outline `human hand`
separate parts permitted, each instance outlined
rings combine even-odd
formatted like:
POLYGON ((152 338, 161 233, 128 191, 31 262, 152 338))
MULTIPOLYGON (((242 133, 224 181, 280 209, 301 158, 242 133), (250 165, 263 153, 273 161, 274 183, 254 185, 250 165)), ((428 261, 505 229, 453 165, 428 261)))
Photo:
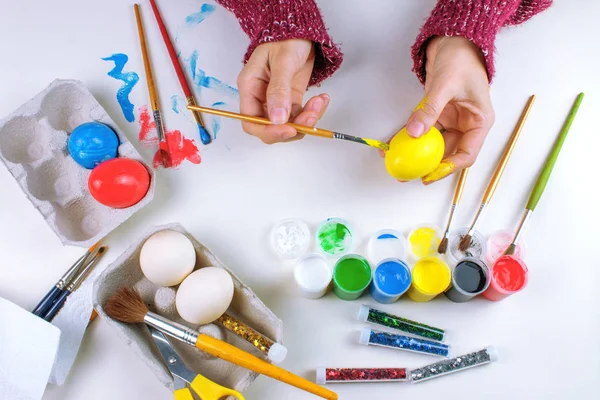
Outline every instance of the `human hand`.
POLYGON ((247 122, 242 123, 244 131, 261 139, 264 143, 271 144, 302 137, 295 129, 285 124, 289 120, 302 125, 314 126, 322 116, 330 102, 330 97, 326 93, 313 97, 302 107, 303 97, 306 91, 312 74, 315 57, 314 43, 310 41, 301 39, 284 40, 286 41, 263 43, 256 48, 239 75, 237 81, 240 94, 240 109, 241 113, 255 116, 268 117, 273 124, 265 126, 247 122))
POLYGON ((419 137, 429 130, 434 125, 444 133, 445 147, 444 158, 436 170, 421 179, 424 184, 429 184, 444 178, 455 172, 473 165, 486 137, 494 122, 495 117, 491 101, 488 77, 482 53, 476 45, 462 37, 440 37, 432 38, 426 50, 426 71, 425 96, 407 121, 406 127, 410 136, 419 137))

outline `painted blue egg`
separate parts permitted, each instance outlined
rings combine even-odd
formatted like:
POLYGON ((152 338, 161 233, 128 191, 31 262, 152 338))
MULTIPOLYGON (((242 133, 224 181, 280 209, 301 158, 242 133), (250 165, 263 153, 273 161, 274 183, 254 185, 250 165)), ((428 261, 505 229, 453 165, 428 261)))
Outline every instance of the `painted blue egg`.
POLYGON ((117 151, 119 144, 119 139, 115 132, 107 125, 97 122, 90 122, 79 125, 75 128, 70 135, 68 141, 68 149, 71 156, 78 164, 87 169, 92 169, 102 162, 117 157, 117 151))

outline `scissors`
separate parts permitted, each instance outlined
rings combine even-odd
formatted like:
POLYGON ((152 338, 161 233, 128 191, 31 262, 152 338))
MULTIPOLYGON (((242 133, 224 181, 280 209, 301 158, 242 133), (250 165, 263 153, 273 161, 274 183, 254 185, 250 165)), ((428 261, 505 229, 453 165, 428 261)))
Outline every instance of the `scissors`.
POLYGON ((191 389, 203 400, 219 400, 226 396, 233 396, 240 400, 245 400, 243 396, 240 392, 224 387, 212 381, 205 377, 190 370, 184 363, 165 335, 157 329, 149 326, 153 339, 174 379, 174 396, 175 400, 194 400, 191 389))

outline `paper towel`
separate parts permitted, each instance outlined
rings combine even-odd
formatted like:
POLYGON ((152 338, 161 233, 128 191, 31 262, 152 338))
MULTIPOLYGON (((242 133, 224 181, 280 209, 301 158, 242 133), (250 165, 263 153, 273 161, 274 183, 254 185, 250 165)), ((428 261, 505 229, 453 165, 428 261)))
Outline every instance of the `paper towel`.
POLYGON ((45 390, 58 348, 61 333, 58 328, 7 300, 0 298, 0 400, 37 400, 41 398, 45 390))

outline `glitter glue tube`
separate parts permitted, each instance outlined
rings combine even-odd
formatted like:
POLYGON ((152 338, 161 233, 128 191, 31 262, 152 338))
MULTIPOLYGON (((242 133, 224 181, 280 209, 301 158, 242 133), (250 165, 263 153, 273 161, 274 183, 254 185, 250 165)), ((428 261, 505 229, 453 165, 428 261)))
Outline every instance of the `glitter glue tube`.
POLYGON ((465 302, 482 293, 487 289, 490 283, 490 274, 488 266, 482 261, 476 258, 470 257, 466 257, 458 262, 452 273, 452 286, 445 293, 447 298, 454 302, 465 302))
POLYGON ((373 345, 397 349, 438 356, 448 357, 449 351, 449 345, 441 343, 386 332, 376 331, 369 328, 362 328, 359 343, 366 345, 373 345))
POLYGON ((287 356, 287 348, 280 344, 273 341, 242 322, 227 314, 224 314, 216 320, 227 329, 254 346, 268 357, 273 363, 281 363, 287 356))
POLYGON ((357 318, 361 322, 367 322, 396 330, 417 336, 421 336, 430 340, 441 341, 447 340, 447 331, 431 326, 390 314, 384 312, 370 307, 366 305, 361 305, 357 318))
POLYGON ((492 362, 497 361, 498 357, 497 353, 491 345, 481 350, 463 355, 454 358, 441 361, 416 369, 411 369, 409 372, 409 380, 413 383, 418 383, 430 379, 435 378, 474 367, 487 364, 492 362))
POLYGON ((341 383, 364 382, 400 382, 407 381, 407 370, 404 368, 332 368, 318 367, 316 370, 316 384, 341 383))

